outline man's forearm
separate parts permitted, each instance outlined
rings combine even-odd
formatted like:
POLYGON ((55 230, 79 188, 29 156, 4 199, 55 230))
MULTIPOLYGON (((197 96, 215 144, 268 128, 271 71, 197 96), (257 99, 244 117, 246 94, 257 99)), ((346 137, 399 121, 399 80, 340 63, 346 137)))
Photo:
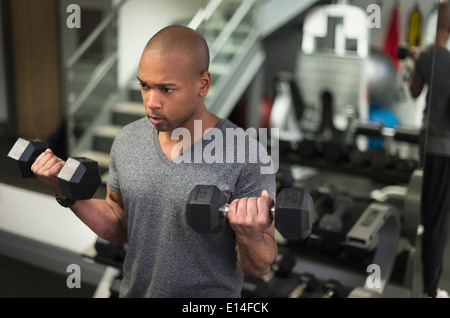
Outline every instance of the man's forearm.
POLYGON ((70 208, 74 213, 74 214, 96 234, 106 240, 116 244, 122 244, 126 242, 127 238, 127 232, 125 220, 115 211, 114 204, 109 203, 107 200, 93 199, 88 200, 78 201, 70 208))
POLYGON ((249 242, 240 242, 238 239, 237 246, 237 255, 239 266, 247 273, 255 277, 260 277, 269 271, 272 263, 274 262, 278 252, 277 244, 273 236, 265 232, 263 232, 260 240, 249 242))

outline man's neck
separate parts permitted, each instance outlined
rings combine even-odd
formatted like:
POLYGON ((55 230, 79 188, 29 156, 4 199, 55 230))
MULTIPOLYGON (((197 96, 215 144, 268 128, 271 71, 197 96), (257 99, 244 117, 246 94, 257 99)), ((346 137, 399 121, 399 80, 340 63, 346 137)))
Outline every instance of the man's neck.
POLYGON ((190 137, 190 144, 188 140, 184 140, 178 139, 178 133, 175 137, 172 131, 159 132, 158 135, 159 142, 162 149, 168 159, 172 161, 172 150, 174 146, 181 142, 183 142, 184 147, 191 146, 203 137, 207 131, 216 125, 220 119, 219 117, 212 113, 207 111, 202 114, 202 116, 194 117, 180 127, 186 130, 180 132, 184 139, 185 136, 190 137))

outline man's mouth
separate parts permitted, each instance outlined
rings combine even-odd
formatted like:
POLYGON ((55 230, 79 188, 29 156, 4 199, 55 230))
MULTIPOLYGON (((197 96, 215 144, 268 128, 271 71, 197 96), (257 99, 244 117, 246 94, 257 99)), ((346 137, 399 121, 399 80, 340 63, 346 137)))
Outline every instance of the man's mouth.
POLYGON ((152 116, 148 116, 148 117, 153 125, 157 125, 162 123, 164 120, 163 118, 159 117, 152 116))

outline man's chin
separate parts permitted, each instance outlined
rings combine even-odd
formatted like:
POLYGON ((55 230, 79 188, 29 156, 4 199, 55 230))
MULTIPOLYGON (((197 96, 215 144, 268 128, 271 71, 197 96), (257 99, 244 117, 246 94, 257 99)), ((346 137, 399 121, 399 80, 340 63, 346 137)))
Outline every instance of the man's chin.
POLYGON ((159 132, 169 132, 173 129, 171 129, 165 124, 158 124, 156 125, 150 122, 155 129, 159 132))

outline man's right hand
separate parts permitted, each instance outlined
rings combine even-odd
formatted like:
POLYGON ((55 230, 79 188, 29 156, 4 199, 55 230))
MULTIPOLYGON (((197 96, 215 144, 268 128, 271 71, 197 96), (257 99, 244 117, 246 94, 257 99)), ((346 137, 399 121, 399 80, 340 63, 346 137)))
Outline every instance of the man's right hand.
POLYGON ((54 155, 51 149, 47 149, 47 150, 38 156, 35 161, 31 167, 31 170, 41 182, 49 187, 57 194, 62 198, 64 198, 62 195, 57 177, 66 162, 54 155))

